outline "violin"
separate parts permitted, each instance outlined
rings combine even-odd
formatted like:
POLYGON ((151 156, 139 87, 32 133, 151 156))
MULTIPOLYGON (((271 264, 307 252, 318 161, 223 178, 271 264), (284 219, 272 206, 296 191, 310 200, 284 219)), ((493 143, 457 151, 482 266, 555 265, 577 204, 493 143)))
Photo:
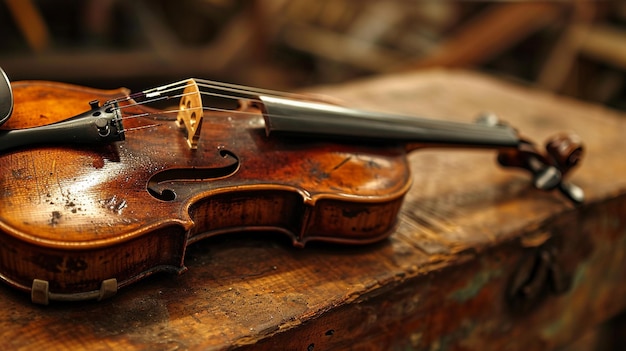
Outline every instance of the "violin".
POLYGON ((582 189, 564 180, 582 158, 583 146, 575 135, 560 135, 549 140, 543 153, 513 128, 490 117, 475 123, 460 123, 354 109, 307 96, 197 79, 189 79, 133 93, 126 89, 100 90, 53 82, 35 81, 10 82, 2 71, 0 93, 0 279, 12 287, 30 293, 33 303, 47 304, 51 300, 71 301, 108 298, 124 287, 156 272, 185 272, 184 258, 187 246, 210 236, 241 231, 271 231, 285 233, 298 248, 313 240, 346 244, 365 244, 381 240, 391 235, 404 197, 412 183, 406 154, 424 147, 472 147, 498 150, 498 164, 528 171, 536 188, 543 190, 558 190, 576 205, 584 200, 582 189))

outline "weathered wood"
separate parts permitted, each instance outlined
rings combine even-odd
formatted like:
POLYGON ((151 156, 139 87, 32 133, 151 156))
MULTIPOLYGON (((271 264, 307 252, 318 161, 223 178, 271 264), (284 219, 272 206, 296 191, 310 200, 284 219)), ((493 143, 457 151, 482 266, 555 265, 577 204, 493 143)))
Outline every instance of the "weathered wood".
POLYGON ((35 5, 31 0, 22 1, 6 0, 5 3, 14 18, 16 23, 20 29, 31 49, 35 52, 40 53, 48 48, 51 42, 48 28, 44 20, 42 15, 35 5))
POLYGON ((420 69, 436 67, 472 67, 484 62, 535 32, 558 19, 566 9, 563 4, 546 2, 515 2, 495 5, 481 13, 469 23, 465 25, 454 35, 436 48, 433 53, 412 63, 405 64, 405 68, 414 69, 420 69))
POLYGON ((577 131, 586 143, 588 154, 572 180, 585 188, 588 200, 581 208, 574 208, 557 194, 541 193, 530 186, 526 175, 496 167, 492 151, 417 150, 411 157, 414 184, 404 204, 396 233, 384 243, 361 247, 317 245, 295 250, 283 236, 271 233, 231 235, 202 240, 190 248, 187 257, 188 272, 180 276, 161 274, 119 292, 117 296, 101 302, 55 303, 46 307, 31 305, 28 296, 0 285, 0 337, 6 349, 204 349, 326 349, 335 348, 378 349, 399 348, 456 350, 474 349, 547 350, 569 343, 585 331, 626 308, 626 178, 625 141, 626 121, 618 112, 521 88, 473 73, 436 71, 383 78, 320 90, 346 100, 352 106, 466 121, 485 111, 493 111, 528 135, 539 140, 565 128, 577 131), (523 263, 548 250, 567 281, 571 277, 571 288, 562 294, 550 293, 545 281, 535 303, 511 299, 510 285, 523 263))

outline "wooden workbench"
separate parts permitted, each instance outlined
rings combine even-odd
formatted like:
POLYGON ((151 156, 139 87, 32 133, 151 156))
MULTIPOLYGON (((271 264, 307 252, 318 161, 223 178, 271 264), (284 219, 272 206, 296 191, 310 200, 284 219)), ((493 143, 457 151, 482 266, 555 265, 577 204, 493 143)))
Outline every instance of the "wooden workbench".
POLYGON ((25 294, 0 285, 0 338, 4 349, 120 350, 245 349, 324 350, 330 349, 503 350, 547 350, 567 344, 626 308, 626 116, 611 110, 530 90, 477 74, 454 71, 435 71, 380 78, 320 90, 345 100, 346 105, 469 122, 482 112, 492 111, 538 142, 559 131, 575 130, 586 143, 586 157, 571 179, 586 190, 587 202, 577 209, 556 193, 544 193, 531 188, 527 174, 497 167, 493 151, 421 150, 410 156, 415 181, 402 209, 396 233, 382 243, 360 247, 315 244, 302 249, 293 248, 285 237, 271 233, 238 234, 208 239, 189 248, 186 262, 189 270, 181 276, 160 274, 125 289, 112 298, 101 302, 67 303, 52 302, 49 306, 33 305, 25 294), (527 267, 549 260, 549 267, 541 273, 527 267), (516 294, 515 287, 532 284, 531 292, 516 294))

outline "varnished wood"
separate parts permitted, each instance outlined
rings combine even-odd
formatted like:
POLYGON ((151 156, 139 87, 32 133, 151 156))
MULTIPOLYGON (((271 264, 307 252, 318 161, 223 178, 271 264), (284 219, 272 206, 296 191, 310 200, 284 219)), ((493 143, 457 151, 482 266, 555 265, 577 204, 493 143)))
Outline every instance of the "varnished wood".
POLYGON ((460 120, 470 120, 477 111, 492 110, 527 133, 542 138, 564 128, 576 129, 587 143, 588 157, 573 179, 587 190, 588 204, 577 209, 560 198, 529 188, 526 177, 491 166, 495 153, 471 151, 456 152, 422 151, 410 157, 413 187, 407 194, 396 230, 389 239, 379 244, 354 248, 318 245, 302 250, 295 249, 280 236, 262 232, 240 236, 220 236, 193 244, 187 253, 188 273, 181 275, 159 274, 101 303, 55 304, 44 308, 32 305, 26 296, 1 285, 0 307, 6 312, 0 318, 0 337, 8 348, 115 349, 229 349, 252 344, 258 349, 303 349, 412 347, 421 351, 440 346, 480 349, 550 349, 575 339, 586 327, 600 322, 624 309, 626 264, 623 253, 626 248, 624 225, 626 179, 618 176, 626 171, 622 153, 625 148, 623 115, 608 110, 523 89, 477 75, 458 72, 433 72, 377 80, 323 90, 366 108, 382 108, 401 113, 411 112, 436 117, 454 116, 460 120), (565 269, 576 278, 570 291, 560 296, 550 296, 532 310, 517 314, 506 307, 507 286, 521 259, 533 251, 540 235, 556 241, 565 269))

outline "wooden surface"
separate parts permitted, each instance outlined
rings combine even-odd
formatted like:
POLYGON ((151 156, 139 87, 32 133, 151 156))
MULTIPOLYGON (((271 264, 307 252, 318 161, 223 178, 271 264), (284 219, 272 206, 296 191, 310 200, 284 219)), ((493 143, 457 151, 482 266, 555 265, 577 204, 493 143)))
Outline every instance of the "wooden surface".
POLYGON ((581 168, 571 178, 586 191, 587 203, 575 209, 558 194, 538 192, 529 185, 527 175, 495 166, 495 153, 487 151, 422 150, 411 155, 414 184, 403 205, 397 230, 388 241, 368 246, 313 245, 296 250, 285 237, 271 233, 236 234, 213 238, 195 244, 187 253, 188 272, 180 276, 160 274, 125 289, 107 301, 80 303, 55 303, 45 307, 32 305, 26 295, 0 285, 0 338, 5 349, 126 349, 278 349, 323 350, 332 348, 446 350, 547 350, 568 344, 589 329, 626 309, 626 159, 622 156, 626 146, 626 116, 606 109, 531 91, 469 72, 435 71, 369 80, 342 86, 319 89, 347 101, 346 105, 469 122, 482 112, 493 111, 534 140, 541 141, 557 131, 576 130, 586 143, 587 153, 581 168), (551 251, 570 284, 561 294, 545 293, 533 303, 510 301, 510 285, 523 263, 543 250, 551 251))

